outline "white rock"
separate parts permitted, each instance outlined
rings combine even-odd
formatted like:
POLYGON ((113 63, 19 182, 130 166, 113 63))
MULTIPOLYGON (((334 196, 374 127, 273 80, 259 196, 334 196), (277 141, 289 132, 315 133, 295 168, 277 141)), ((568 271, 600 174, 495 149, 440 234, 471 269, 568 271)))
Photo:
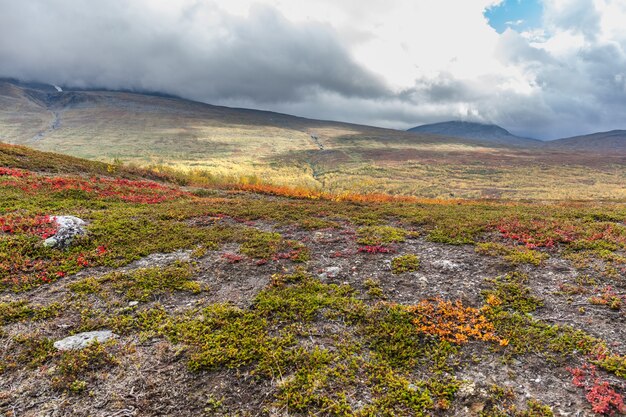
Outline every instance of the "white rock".
POLYGON ((457 395, 461 398, 470 398, 475 396, 476 392, 476 385, 474 381, 468 381, 463 381, 459 388, 457 392, 457 395))
POLYGON ((93 342, 97 342, 102 343, 117 336, 109 330, 105 330, 103 331, 96 331, 80 333, 54 342, 54 347, 58 350, 64 351, 67 350, 78 350, 83 349, 93 342))
POLYGON ((56 222, 58 226, 57 232, 54 236, 50 237, 44 241, 44 246, 56 248, 61 248, 69 246, 73 240, 75 236, 85 234, 85 228, 86 222, 81 219, 74 216, 53 216, 52 220, 56 222))
POLYGON ((433 262, 433 265, 438 268, 447 271, 455 271, 461 269, 461 265, 446 259, 440 259, 442 260, 437 260, 433 262))
POLYGON ((323 279, 330 278, 334 278, 338 276, 341 271, 341 267, 332 266, 330 267, 325 268, 321 274, 319 274, 319 278, 323 279))
POLYGON ((131 301, 127 304, 132 307, 132 306, 136 306, 140 303, 137 301, 131 301))

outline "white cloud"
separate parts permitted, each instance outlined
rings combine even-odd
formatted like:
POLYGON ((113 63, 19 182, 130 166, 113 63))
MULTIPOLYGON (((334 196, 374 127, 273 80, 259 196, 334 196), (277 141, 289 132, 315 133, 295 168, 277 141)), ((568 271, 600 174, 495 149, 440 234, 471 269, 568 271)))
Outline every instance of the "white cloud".
POLYGON ((520 134, 551 137, 619 127, 626 108, 625 83, 626 6, 622 0, 545 0, 544 26, 519 34, 513 25, 501 35, 491 28, 483 14, 484 9, 503 0, 232 0, 221 2, 206 0, 109 0, 103 3, 86 0, 0 0, 0 75, 36 78, 50 83, 160 90, 218 104, 243 105, 318 117, 403 128, 422 123, 458 118, 466 118, 498 123, 520 134))

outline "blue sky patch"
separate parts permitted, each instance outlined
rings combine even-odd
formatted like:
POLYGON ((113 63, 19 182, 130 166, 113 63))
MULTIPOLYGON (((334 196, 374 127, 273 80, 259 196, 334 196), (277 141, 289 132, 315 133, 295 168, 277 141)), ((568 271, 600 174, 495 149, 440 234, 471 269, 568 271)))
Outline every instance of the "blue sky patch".
POLYGON ((543 6, 540 0, 505 0, 497 6, 491 7, 485 10, 484 15, 488 19, 489 23, 498 33, 502 33, 508 28, 521 32, 531 29, 541 27, 541 22, 543 11, 543 6))

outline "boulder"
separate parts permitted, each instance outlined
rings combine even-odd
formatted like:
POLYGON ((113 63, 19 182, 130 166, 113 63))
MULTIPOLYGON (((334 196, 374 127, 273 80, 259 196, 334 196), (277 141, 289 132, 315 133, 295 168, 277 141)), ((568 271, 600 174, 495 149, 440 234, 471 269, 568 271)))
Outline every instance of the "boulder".
POLYGON ((85 234, 85 228, 86 222, 77 217, 71 216, 55 216, 51 218, 57 223, 58 227, 57 233, 44 241, 44 246, 55 248, 65 248, 71 244, 75 236, 85 234))
POLYGON ((61 351, 70 350, 78 350, 83 349, 90 344, 95 342, 102 343, 115 337, 115 334, 108 330, 101 331, 95 331, 80 333, 57 341, 53 344, 56 349, 61 351))

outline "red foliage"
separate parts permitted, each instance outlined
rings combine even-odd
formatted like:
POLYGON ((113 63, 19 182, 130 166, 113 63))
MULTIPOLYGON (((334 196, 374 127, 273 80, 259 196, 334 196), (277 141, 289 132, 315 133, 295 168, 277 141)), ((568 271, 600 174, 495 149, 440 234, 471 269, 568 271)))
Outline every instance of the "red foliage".
POLYGON ((0 167, 0 176, 8 176, 20 178, 25 177, 31 175, 26 171, 25 171, 17 169, 13 169, 4 167, 0 167))
POLYGON ((605 381, 600 382, 596 381, 594 385, 588 390, 586 397, 591 405, 594 412, 612 415, 617 412, 621 413, 626 412, 626 409, 624 405, 623 397, 610 387, 609 383, 605 381))
POLYGON ((553 221, 552 222, 541 220, 534 220, 523 222, 515 218, 503 219, 494 226, 501 234, 505 238, 514 240, 522 244, 531 249, 541 247, 552 248, 559 243, 567 243, 576 240, 578 234, 573 226, 559 224, 553 221))
POLYGON ((362 246, 358 248, 358 252, 363 252, 371 254, 382 253, 391 253, 392 249, 389 248, 382 245, 368 245, 366 246, 362 246))
POLYGON ((4 217, 0 217, 0 231, 7 234, 23 233, 40 236, 43 240, 57 233, 57 227, 56 223, 52 217, 48 216, 23 217, 12 215, 4 217))
POLYGON ((589 300, 592 304, 609 306, 612 310, 620 310, 623 302, 626 301, 626 296, 623 296, 616 293, 612 286, 603 287, 601 296, 595 296, 590 298, 589 300))
POLYGON ((613 415, 617 413, 622 413, 626 412, 623 396, 614 390, 607 381, 603 381, 601 378, 597 377, 595 365, 585 364, 580 368, 566 368, 573 376, 572 383, 579 388, 583 388, 586 392, 586 399, 591 405, 594 412, 606 415, 613 415))
POLYGON ((273 261, 277 261, 282 259, 297 260, 301 253, 302 253, 303 249, 299 248, 295 249, 288 252, 284 252, 275 254, 272 258, 273 261))
POLYGON ((84 254, 80 253, 76 259, 76 263, 80 266, 82 267, 86 267, 90 264, 89 263, 86 259, 84 254))
POLYGON ((0 177, 5 176, 10 178, 0 181, 0 186, 18 188, 27 193, 40 192, 50 192, 81 191, 99 198, 120 200, 132 203, 154 204, 175 199, 188 194, 176 188, 163 185, 152 181, 104 178, 60 177, 50 177, 33 174, 27 171, 4 168, 0 168, 0 177))
POLYGON ((243 260, 244 258, 243 256, 229 253, 227 253, 222 255, 222 258, 226 260, 227 262, 232 264, 237 263, 243 260))

